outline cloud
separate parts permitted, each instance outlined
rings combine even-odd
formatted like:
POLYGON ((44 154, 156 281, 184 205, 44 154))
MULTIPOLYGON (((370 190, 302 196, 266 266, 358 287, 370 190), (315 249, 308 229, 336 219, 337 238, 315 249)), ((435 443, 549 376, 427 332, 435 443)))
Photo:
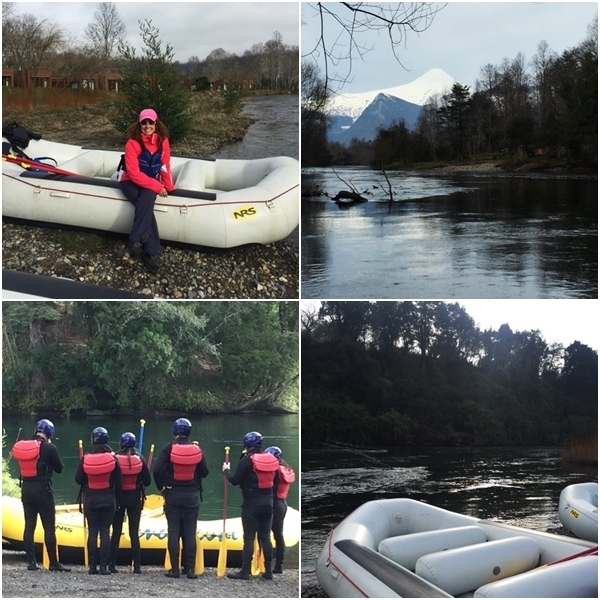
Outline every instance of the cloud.
MULTIPOLYGON (((228 52, 241 55, 255 44, 268 42, 276 31, 280 32, 286 45, 299 45, 299 10, 296 2, 119 2, 115 4, 119 15, 125 24, 128 42, 140 51, 141 45, 139 22, 148 19, 159 31, 159 39, 173 46, 176 61, 186 62, 190 56, 197 56, 201 61, 214 49, 223 48, 228 52)), ((85 28, 90 23, 97 8, 97 3, 43 2, 19 3, 16 11, 20 14, 32 14, 41 19, 47 19, 55 23, 83 42, 85 28)))

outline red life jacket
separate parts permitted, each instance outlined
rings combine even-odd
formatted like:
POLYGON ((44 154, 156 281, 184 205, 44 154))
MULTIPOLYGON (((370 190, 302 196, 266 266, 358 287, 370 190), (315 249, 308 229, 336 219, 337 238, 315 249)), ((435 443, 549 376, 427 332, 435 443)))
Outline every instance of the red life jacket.
POLYGON ((122 489, 126 491, 131 491, 137 489, 137 479, 143 468, 143 462, 139 455, 135 454, 131 455, 123 454, 116 454, 115 456, 120 466, 122 474, 122 489))
POLYGON ((174 475, 174 480, 178 482, 188 482, 194 480, 196 465, 200 463, 203 456, 201 448, 195 444, 176 444, 172 444, 170 460, 173 465, 174 475))
POLYGON ((278 487, 276 493, 278 499, 285 500, 288 495, 290 486, 295 480, 295 474, 293 470, 290 466, 286 466, 279 464, 279 482, 278 487))
POLYGON ((37 476, 37 463, 40 456, 41 440, 36 439, 34 440, 21 440, 15 443, 12 450, 12 454, 18 462, 21 475, 21 477, 33 477, 37 476))
POLYGON ((279 463, 277 459, 269 453, 257 453, 248 455, 251 461, 258 480, 258 489, 265 489, 272 488, 274 483, 275 474, 279 468, 279 463))
POLYGON ((110 476, 112 472, 116 467, 116 461, 113 455, 107 451, 102 453, 86 454, 83 460, 83 469, 88 477, 88 487, 92 490, 101 490, 110 488, 110 476))

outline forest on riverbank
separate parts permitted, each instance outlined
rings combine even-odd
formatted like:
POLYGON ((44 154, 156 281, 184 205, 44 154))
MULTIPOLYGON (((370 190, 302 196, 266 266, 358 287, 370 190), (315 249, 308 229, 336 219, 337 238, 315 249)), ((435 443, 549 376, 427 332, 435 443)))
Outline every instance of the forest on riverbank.
POLYGON ((322 302, 318 309, 305 308, 302 317, 301 349, 302 371, 302 445, 308 447, 324 443, 357 446, 446 445, 498 446, 503 445, 564 445, 580 439, 597 438, 598 360, 597 351, 575 340, 566 347, 546 341, 540 331, 513 331, 507 323, 496 330, 480 330, 461 304, 438 302, 340 302, 322 302))
POLYGON ((254 411, 286 412, 298 410, 298 302, 274 302, 3 302, 2 312, 3 342, 2 402, 3 410, 71 416, 97 411, 118 414, 138 414, 151 410, 177 410, 193 414, 254 411))

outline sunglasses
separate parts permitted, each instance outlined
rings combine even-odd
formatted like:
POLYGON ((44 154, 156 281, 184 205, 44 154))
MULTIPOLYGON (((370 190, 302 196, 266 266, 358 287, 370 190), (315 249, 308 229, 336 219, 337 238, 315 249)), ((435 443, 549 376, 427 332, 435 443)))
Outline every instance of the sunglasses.
POLYGON ((153 126, 155 125, 155 121, 149 119, 145 119, 140 122, 141 126, 145 126, 149 125, 153 126))

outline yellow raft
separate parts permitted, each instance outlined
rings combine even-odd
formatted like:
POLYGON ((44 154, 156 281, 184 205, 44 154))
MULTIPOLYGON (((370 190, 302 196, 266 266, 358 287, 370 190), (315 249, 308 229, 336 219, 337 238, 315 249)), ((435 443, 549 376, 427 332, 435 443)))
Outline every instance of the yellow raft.
MULTIPOLYGON (((160 564, 164 563, 167 544, 167 523, 163 511, 163 498, 158 495, 149 495, 146 500, 140 523, 139 536, 142 553, 142 563, 147 564, 160 564)), ((59 560, 74 564, 83 564, 84 558, 85 528, 78 504, 56 505, 56 535, 59 552, 59 560)), ((2 541, 19 549, 23 548, 24 515, 20 499, 2 496, 2 541)), ((197 539, 203 550, 205 566, 215 566, 223 533, 223 519, 197 522, 197 539)), ((236 566, 240 564, 243 544, 243 529, 240 517, 226 519, 225 530, 227 545, 227 566, 236 566)), ((301 530, 300 513, 289 506, 284 523, 284 536, 286 547, 291 547, 298 544, 301 530)), ((125 522, 119 546, 119 563, 131 561, 131 545, 127 525, 125 522)), ((37 550, 41 554, 43 539, 43 529, 39 518, 34 535, 37 550)))

